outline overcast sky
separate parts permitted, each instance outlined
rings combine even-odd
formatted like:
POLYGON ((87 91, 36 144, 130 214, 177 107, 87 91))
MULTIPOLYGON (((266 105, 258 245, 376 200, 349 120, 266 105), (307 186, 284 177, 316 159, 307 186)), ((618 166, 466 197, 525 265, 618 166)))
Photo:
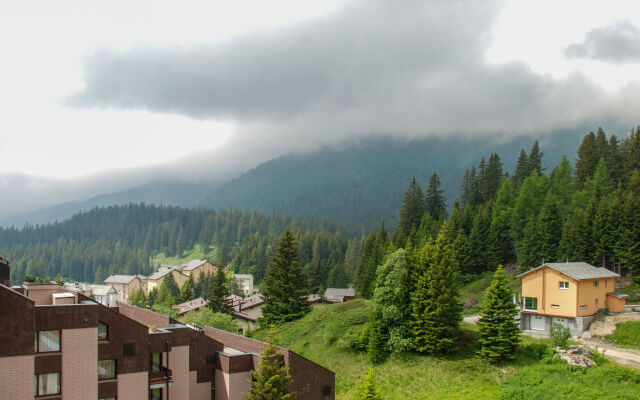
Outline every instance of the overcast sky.
POLYGON ((426 1, 422 0, 222 1, 57 1, 5 2, 0 3, 0 46, 3 52, 0 74, 0 150, 2 154, 0 173, 1 207, 23 200, 27 189, 43 195, 55 187, 62 188, 52 199, 63 200, 138 184, 158 175, 197 180, 230 175, 287 152, 311 150, 319 146, 377 133, 409 137, 457 134, 469 135, 488 134, 510 135, 587 125, 596 127, 611 122, 630 127, 640 122, 640 4, 636 1, 426 1))

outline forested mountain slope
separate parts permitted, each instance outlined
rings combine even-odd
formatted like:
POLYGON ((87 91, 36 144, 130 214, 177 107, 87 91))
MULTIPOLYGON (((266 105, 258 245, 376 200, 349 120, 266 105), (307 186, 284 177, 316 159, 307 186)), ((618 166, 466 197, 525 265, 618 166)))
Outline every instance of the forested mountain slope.
MULTIPOLYGON (((537 138, 531 137, 519 137, 503 142, 488 137, 476 138, 464 138, 460 137, 420 139, 406 141, 385 137, 377 137, 364 140, 337 148, 326 148, 310 154, 284 156, 263 164, 218 188, 203 202, 203 206, 217 209, 230 208, 273 210, 311 217, 331 217, 347 223, 368 227, 376 225, 380 218, 385 218, 389 226, 395 226, 397 211, 404 189, 414 175, 425 188, 431 173, 438 171, 449 207, 457 195, 460 179, 465 170, 482 157, 494 152, 499 153, 506 170, 512 170, 521 149, 529 149, 537 138)), ((563 154, 574 155, 580 138, 588 131, 581 129, 572 131, 559 131, 539 139, 545 152, 545 166, 553 166, 559 162, 563 154)))

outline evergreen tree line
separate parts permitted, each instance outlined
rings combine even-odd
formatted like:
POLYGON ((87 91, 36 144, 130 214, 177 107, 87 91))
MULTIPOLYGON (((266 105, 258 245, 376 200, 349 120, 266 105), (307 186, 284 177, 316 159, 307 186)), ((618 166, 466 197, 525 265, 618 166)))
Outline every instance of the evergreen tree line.
POLYGON ((372 298, 376 285, 376 272, 390 246, 394 249, 422 249, 428 240, 437 236, 446 221, 447 227, 446 236, 461 274, 468 279, 478 274, 494 270, 499 263, 512 270, 517 266, 521 271, 538 266, 544 262, 583 261, 633 276, 640 275, 640 128, 631 131, 627 138, 620 140, 614 136, 608 137, 602 128, 585 135, 579 147, 574 166, 565 155, 557 166, 547 172, 542 166, 543 152, 537 140, 527 154, 523 148, 512 175, 505 171, 498 155, 492 153, 486 162, 483 157, 478 166, 466 171, 461 181, 460 192, 448 219, 437 173, 433 174, 425 195, 414 177, 405 193, 399 213, 399 224, 391 237, 387 234, 383 221, 379 229, 364 238, 354 283, 358 293, 363 297, 372 298))
POLYGON ((0 253, 12 261, 12 284, 18 284, 24 275, 53 276, 58 274, 74 281, 101 282, 111 274, 150 274, 154 269, 152 257, 160 252, 168 256, 180 255, 198 245, 205 250, 205 257, 238 273, 252 273, 257 284, 263 279, 268 264, 275 253, 280 234, 290 225, 300 242, 300 254, 303 265, 313 278, 311 285, 316 290, 329 286, 346 286, 353 278, 355 267, 348 270, 349 264, 344 262, 350 246, 353 264, 354 247, 360 242, 348 239, 356 235, 354 231, 333 222, 290 217, 276 213, 269 215, 261 211, 222 210, 218 212, 210 210, 195 210, 139 204, 98 208, 74 216, 68 220, 47 225, 4 228, 0 230, 0 253))

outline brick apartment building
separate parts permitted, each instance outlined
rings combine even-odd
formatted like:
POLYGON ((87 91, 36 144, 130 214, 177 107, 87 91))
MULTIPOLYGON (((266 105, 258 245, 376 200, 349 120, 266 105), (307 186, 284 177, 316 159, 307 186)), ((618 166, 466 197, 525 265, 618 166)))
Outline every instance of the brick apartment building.
MULTIPOLYGON (((70 291, 51 283, 24 283, 22 287, 10 288, 0 283, 0 377, 0 399, 53 399, 76 400, 97 399, 138 400, 142 399, 183 400, 240 400, 249 389, 250 372, 259 362, 263 343, 207 327, 203 332, 181 324, 166 316, 118 302, 116 307, 106 307, 77 292, 70 291)), ((294 381, 295 399, 316 400, 334 399, 334 373, 286 349, 280 349, 294 381)))

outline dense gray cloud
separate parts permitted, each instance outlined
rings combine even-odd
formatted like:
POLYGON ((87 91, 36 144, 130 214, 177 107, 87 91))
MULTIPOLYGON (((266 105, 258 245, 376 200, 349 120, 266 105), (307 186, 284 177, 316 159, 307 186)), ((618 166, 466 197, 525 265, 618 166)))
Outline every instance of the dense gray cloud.
POLYGON ((264 33, 249 35, 221 45, 192 48, 137 48, 126 52, 102 51, 91 58, 86 65, 86 89, 69 100, 73 105, 148 109, 153 111, 178 113, 196 118, 230 118, 238 122, 235 144, 260 142, 275 153, 293 149, 306 149, 354 136, 382 132, 408 137, 452 133, 517 133, 550 130, 611 117, 631 122, 638 98, 618 109, 607 95, 578 74, 560 81, 533 73, 525 64, 517 62, 491 66, 484 62, 484 55, 491 41, 491 30, 501 4, 484 2, 403 0, 394 2, 380 1, 356 1, 337 13, 311 22, 264 33))
POLYGON ((602 28, 597 28, 588 32, 583 43, 569 45, 565 51, 565 55, 570 58, 585 58, 599 60, 615 64, 640 62, 640 30, 628 21, 621 21, 602 28))

